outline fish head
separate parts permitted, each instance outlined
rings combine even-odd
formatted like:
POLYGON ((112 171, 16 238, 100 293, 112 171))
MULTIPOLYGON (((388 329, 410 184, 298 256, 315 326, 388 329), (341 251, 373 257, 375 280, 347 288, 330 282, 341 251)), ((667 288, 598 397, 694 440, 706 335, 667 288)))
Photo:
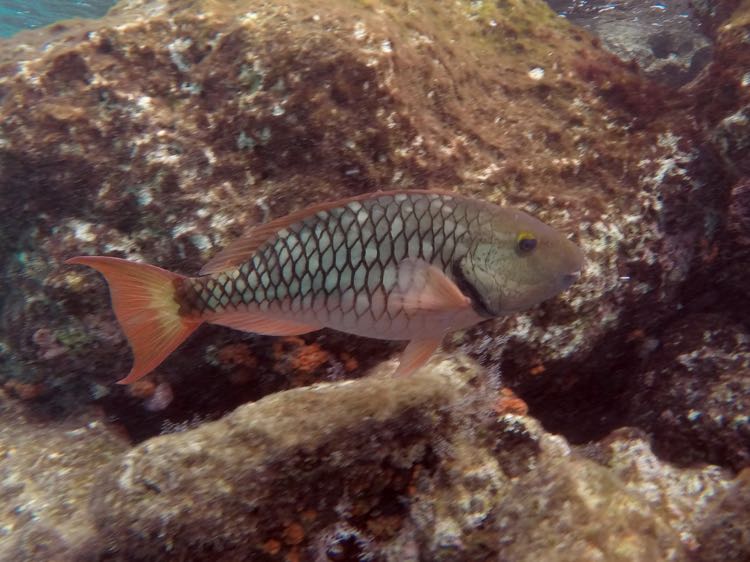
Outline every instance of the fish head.
POLYGON ((584 257, 581 249, 561 233, 522 211, 502 209, 486 229, 472 241, 469 251, 454 267, 454 275, 460 288, 471 298, 476 310, 485 317, 493 317, 527 309, 565 290, 577 280, 584 265, 584 257))

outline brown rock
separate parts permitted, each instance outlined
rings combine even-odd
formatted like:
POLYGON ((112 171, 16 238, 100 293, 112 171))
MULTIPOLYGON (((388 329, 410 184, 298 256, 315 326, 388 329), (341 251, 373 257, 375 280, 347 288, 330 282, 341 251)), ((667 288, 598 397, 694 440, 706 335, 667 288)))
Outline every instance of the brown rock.
POLYGON ((92 413, 62 421, 54 421, 30 414, 5 396, 0 394, 0 495, 4 508, 0 513, 0 521, 3 531, 0 537, 0 559, 18 562, 36 562, 40 560, 59 562, 73 562, 83 552, 99 552, 101 547, 88 509, 89 495, 98 471, 126 450, 126 443, 92 413))
POLYGON ((442 360, 409 379, 395 379, 379 374, 356 381, 319 385, 279 393, 239 409, 223 419, 184 433, 156 437, 132 450, 102 475, 90 505, 100 533, 121 559, 165 560, 190 554, 192 560, 254 560, 264 552, 281 552, 280 536, 288 546, 298 546, 300 559, 338 559, 347 556, 393 561, 412 560, 410 552, 418 551, 421 560, 458 560, 505 559, 518 560, 679 560, 684 546, 668 522, 685 522, 684 514, 667 519, 662 510, 672 496, 648 500, 640 491, 629 491, 618 477, 590 460, 573 456, 564 439, 544 433, 535 421, 518 415, 495 416, 483 373, 469 362, 442 360), (315 512, 302 525, 298 513, 315 512))
MULTIPOLYGON (((249 560, 261 555, 271 539, 281 536, 288 545, 303 544, 307 548, 339 521, 354 521, 344 514, 362 504, 358 517, 369 519, 387 509, 405 512, 395 499, 405 491, 406 479, 396 477, 430 456, 426 436, 445 422, 444 409, 454 403, 466 377, 455 372, 456 363, 443 363, 424 376, 400 380, 380 375, 361 380, 296 389, 272 395, 254 404, 244 406, 217 422, 206 423, 194 430, 157 437, 133 449, 113 467, 100 475, 100 485, 92 500, 92 511, 102 537, 108 537, 124 559, 164 560, 192 553, 192 560, 201 560, 199 551, 214 560, 249 560), (306 531, 297 521, 278 527, 293 514, 312 510, 317 514, 306 531), (156 533, 169 539, 157 541, 150 539, 156 533)), ((470 365, 459 363, 459 367, 474 375, 470 365)))
POLYGON ((741 562, 750 559, 750 510, 746 509, 750 502, 750 472, 746 469, 726 491, 721 501, 715 504, 713 512, 702 527, 698 531, 700 546, 696 551, 693 559, 698 562, 741 562))
POLYGON ((743 0, 694 0, 691 3, 696 14, 701 20, 704 28, 710 35, 715 35, 718 27, 726 21, 736 10, 743 0))
MULTIPOLYGON (((639 495, 665 518, 671 528, 678 532, 682 542, 688 552, 696 550, 705 540, 700 536, 702 527, 714 521, 714 512, 723 500, 726 493, 736 487, 739 481, 731 472, 712 465, 701 465, 694 468, 683 469, 662 460, 654 453, 648 437, 643 431, 630 428, 623 428, 615 432, 597 445, 604 457, 597 459, 623 481, 628 490, 639 495)), ((746 510, 738 508, 731 511, 735 516, 746 517, 746 510)))
MULTIPOLYGON (((483 394, 468 390, 475 368, 464 365, 406 381, 366 380, 297 390, 258 399, 292 385, 361 374, 394 350, 386 344, 325 333, 298 341, 305 378, 274 357, 273 340, 206 327, 163 365, 158 388, 170 390, 159 411, 133 415, 133 398, 111 383, 128 371, 130 356, 107 304, 106 288, 97 276, 61 266, 72 254, 102 253, 140 259, 189 274, 214 252, 250 225, 315 202, 384 188, 447 188, 529 211, 577 238, 588 254, 586 277, 568 293, 528 313, 494 321, 452 338, 450 349, 464 348, 500 375, 531 413, 575 441, 595 440, 628 421, 654 432, 654 450, 680 462, 708 461, 739 468, 747 462, 743 427, 705 421, 736 414, 746 395, 742 342, 730 338, 746 333, 747 268, 736 252, 742 215, 742 192, 731 192, 746 167, 745 135, 746 1, 717 33, 717 58, 698 82, 679 94, 648 82, 636 69, 601 51, 596 40, 557 17, 541 1, 374 3, 307 1, 130 0, 122 2, 102 21, 66 23, 0 43, 0 203, 7 211, 0 234, 2 383, 30 380, 58 390, 43 397, 56 411, 71 412, 95 397, 140 440, 156 433, 165 421, 211 417, 257 399, 219 422, 145 442, 102 472, 91 505, 101 537, 114 557, 237 559, 263 556, 357 558, 374 551, 387 560, 479 558, 500 555, 513 559, 677 560, 686 546, 671 526, 684 519, 700 544, 697 518, 664 514, 670 503, 650 500, 621 473, 570 453, 564 439, 546 433, 528 417, 491 413, 497 384, 483 381, 483 394), (298 546, 285 545, 285 530, 306 511, 315 511, 298 546), (221 350, 242 340, 242 362, 222 362, 221 350), (708 344, 688 324, 712 316, 708 344), (695 353, 698 361, 687 366, 681 355, 695 353)), ((68 530, 50 517, 48 526, 30 529, 16 548, 38 539, 40 557, 56 550, 68 530)))
POLYGON ((737 247, 737 253, 731 257, 734 259, 741 259, 744 253, 743 250, 750 248, 750 177, 744 177, 731 188, 728 221, 728 230, 733 239, 732 241, 737 247))
POLYGON ((750 53, 747 48, 747 34, 750 29, 750 2, 729 0, 715 2, 714 10, 720 21, 715 28, 716 38, 716 50, 713 61, 702 79, 690 89, 696 100, 696 113, 710 130, 710 137, 718 152, 727 164, 732 174, 750 175, 750 158, 748 150, 750 146, 750 73, 750 53))

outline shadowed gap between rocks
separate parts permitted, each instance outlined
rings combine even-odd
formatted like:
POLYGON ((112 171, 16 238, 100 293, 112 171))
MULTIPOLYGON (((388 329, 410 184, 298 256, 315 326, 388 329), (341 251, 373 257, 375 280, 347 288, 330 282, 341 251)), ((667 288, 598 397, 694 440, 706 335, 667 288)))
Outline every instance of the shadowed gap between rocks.
POLYGON ((328 355, 329 359, 313 372, 294 372, 278 355, 276 345, 281 345, 283 339, 268 336, 248 335, 238 341, 237 332, 230 329, 206 324, 201 327, 202 337, 190 339, 163 363, 164 382, 179 380, 171 386, 174 397, 167 407, 160 410, 150 411, 143 400, 134 393, 113 393, 99 401, 111 421, 122 425, 131 441, 135 444, 160 434, 188 429, 207 421, 218 419, 243 404, 258 400, 268 395, 295 387, 343 378, 352 379, 361 377, 370 369, 393 354, 399 345, 365 338, 359 338, 330 330, 322 330, 303 339, 307 344, 320 346, 328 355), (245 345, 262 368, 249 369, 242 365, 214 364, 207 362, 198 371, 190 358, 200 353, 207 339, 212 341, 217 349, 227 346, 245 345), (354 347, 362 353, 357 358, 359 369, 350 374, 335 373, 338 350, 347 350, 354 347), (193 373, 189 380, 177 375, 184 372, 193 373))
MULTIPOLYGON (((707 225, 707 235, 695 242, 698 246, 685 279, 677 294, 679 306, 669 314, 661 315, 656 322, 643 310, 634 310, 632 314, 623 316, 619 325, 594 345, 589 356, 573 365, 564 361, 546 363, 544 377, 530 376, 513 358, 515 353, 525 356, 523 348, 509 348, 503 356, 501 372, 505 374, 506 382, 529 406, 530 414, 540 420, 548 431, 561 434, 572 443, 581 444, 599 440, 620 427, 639 426, 637 406, 632 403, 639 392, 640 377, 658 358, 661 350, 659 341, 675 322, 688 315, 706 313, 718 314, 750 329, 750 322, 745 311, 750 305, 750 297, 746 289, 736 283, 738 265, 749 253, 742 248, 738 249, 731 233, 732 226, 723 219, 730 201, 727 195, 736 181, 711 146, 703 144, 691 171, 701 189, 687 215, 679 193, 669 191, 664 198, 663 227, 666 232, 679 233, 687 230, 705 208, 715 209, 716 224, 707 225), (643 348, 645 336, 659 346, 646 352, 643 348), (547 383, 558 379, 572 381, 571 385, 547 383)), ((681 464, 694 464, 671 451, 668 444, 659 443, 657 437, 654 444, 656 452, 667 460, 681 464)), ((712 458, 703 461, 730 467, 734 464, 730 458, 712 458)), ((685 102, 675 99, 674 104, 680 108, 685 102)), ((513 342, 511 346, 523 346, 522 342, 513 342)), ((653 428, 643 427, 648 433, 653 428)))
MULTIPOLYGON (((599 441, 618 428, 631 426, 640 427, 642 413, 634 402, 638 397, 641 381, 639 375, 658 363, 662 345, 645 353, 640 349, 644 342, 641 335, 634 336, 646 326, 647 333, 662 337, 681 319, 687 316, 707 313, 724 317, 728 324, 734 322, 750 329, 747 316, 744 312, 750 305, 747 294, 722 283, 722 271, 727 262, 718 259, 716 264, 708 270, 703 263, 697 263, 688 277, 697 276, 696 284, 703 287, 710 286, 706 278, 718 278, 720 283, 715 290, 706 292, 695 291, 693 284, 687 283, 681 292, 682 309, 669 316, 661 318, 658 324, 648 325, 643 318, 632 317, 594 346, 595 352, 579 364, 572 366, 564 362, 546 364, 545 378, 540 379, 526 374, 513 359, 513 348, 504 355, 501 370, 508 385, 528 404, 530 415, 540 420, 547 431, 563 435, 572 445, 599 441), (545 384, 559 378, 575 381, 571 386, 545 384), (575 376, 570 376, 571 369, 576 369, 575 376)), ((733 460, 725 456, 726 452, 703 459, 675 453, 669 443, 660 442, 659 436, 652 436, 657 455, 671 462, 687 466, 707 462, 733 468, 733 460)), ((642 427, 651 434, 652 427, 642 427)), ((515 341, 512 345, 524 345, 515 341)), ((517 351, 523 356, 523 349, 517 351)))

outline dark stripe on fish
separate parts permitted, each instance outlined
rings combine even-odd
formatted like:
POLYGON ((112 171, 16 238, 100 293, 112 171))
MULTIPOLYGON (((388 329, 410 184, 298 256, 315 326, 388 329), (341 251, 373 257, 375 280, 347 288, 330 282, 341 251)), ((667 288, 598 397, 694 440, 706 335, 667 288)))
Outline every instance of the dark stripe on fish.
POLYGON ((483 317, 489 318, 497 316, 490 311, 480 293, 476 288, 466 277, 458 262, 454 262, 451 269, 454 281, 461 292, 470 299, 472 307, 476 313, 483 317))

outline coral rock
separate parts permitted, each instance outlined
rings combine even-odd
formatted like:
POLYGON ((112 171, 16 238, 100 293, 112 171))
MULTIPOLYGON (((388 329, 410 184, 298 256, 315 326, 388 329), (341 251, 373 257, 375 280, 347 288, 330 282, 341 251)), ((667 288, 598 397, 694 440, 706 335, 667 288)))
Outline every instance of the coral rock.
POLYGON ((79 559, 75 553, 97 552, 100 547, 95 532, 94 522, 89 513, 89 495, 99 470, 127 449, 127 443, 115 435, 103 422, 90 412, 76 418, 54 423, 30 415, 19 406, 12 404, 6 396, 0 395, 0 494, 4 508, 0 514, 0 521, 3 531, 0 535, 0 559, 18 562, 35 562, 42 560, 66 562, 79 559))
POLYGON ((404 508, 385 503, 390 495, 404 493, 408 475, 414 464, 427 462, 430 454, 427 436, 445 420, 443 410, 455 402, 462 380, 453 372, 454 364, 437 365, 433 373, 401 380, 381 376, 350 382, 323 384, 279 393, 240 408, 220 421, 207 423, 191 431, 157 437, 131 450, 101 478, 92 501, 93 513, 102 536, 109 537, 126 559, 143 558, 154 560, 200 552, 213 552, 214 560, 251 560, 261 554, 271 540, 281 536, 286 544, 297 544, 309 539, 301 526, 293 522, 285 528, 279 523, 302 510, 313 510, 318 514, 310 528, 320 534, 327 525, 334 526, 345 513, 359 508, 361 516, 391 508, 403 512, 404 508), (152 540, 157 534, 167 540, 152 540))
POLYGON ((301 560, 337 560, 347 557, 388 561, 501 559, 561 561, 606 560, 625 561, 682 560, 686 548, 694 546, 696 528, 706 521, 705 515, 731 486, 731 475, 715 467, 683 475, 656 459, 647 444, 633 436, 612 437, 603 462, 573 451, 562 438, 545 433, 536 421, 524 416, 494 414, 486 374, 464 359, 442 360, 432 363, 408 380, 385 377, 386 368, 364 379, 289 390, 242 407, 220 420, 187 432, 157 437, 133 449, 101 476, 91 503, 99 533, 122 559, 166 560, 190 554, 192 560, 261 560, 263 555, 299 556, 301 560), (690 479, 702 479, 701 502, 686 499, 687 490, 696 488, 690 479), (632 463, 650 470, 633 474, 632 463), (662 486, 663 493, 653 495, 654 486, 662 486))
POLYGON ((707 314, 695 314, 678 321, 668 327, 659 342, 658 353, 654 353, 638 379, 637 393, 629 401, 631 405, 631 423, 647 430, 652 434, 657 452, 673 461, 688 464, 699 462, 726 463, 738 470, 750 464, 750 336, 743 326, 727 322, 723 316, 707 314))

